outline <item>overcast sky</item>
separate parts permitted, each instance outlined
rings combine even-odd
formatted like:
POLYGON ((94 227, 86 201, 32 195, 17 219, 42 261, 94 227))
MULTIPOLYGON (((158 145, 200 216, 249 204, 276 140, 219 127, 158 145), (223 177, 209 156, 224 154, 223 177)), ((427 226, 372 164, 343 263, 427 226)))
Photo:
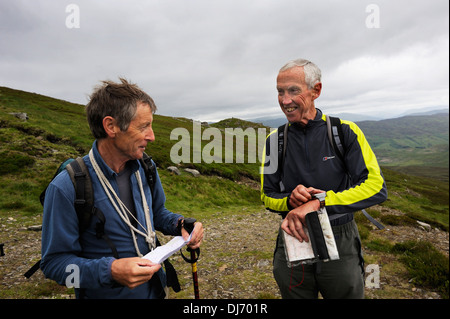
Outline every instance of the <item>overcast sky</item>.
POLYGON ((250 118, 282 115, 277 102, 276 79, 279 68, 289 60, 301 57, 310 59, 322 69, 323 91, 315 105, 328 113, 350 112, 374 115, 399 114, 408 109, 424 110, 449 106, 449 0, 341 0, 306 1, 302 0, 110 0, 68 0, 0 0, 0 85, 37 93, 85 105, 94 86, 104 79, 117 80, 120 75, 136 83, 154 98, 159 114, 184 117, 204 121, 215 121, 229 117, 250 118))

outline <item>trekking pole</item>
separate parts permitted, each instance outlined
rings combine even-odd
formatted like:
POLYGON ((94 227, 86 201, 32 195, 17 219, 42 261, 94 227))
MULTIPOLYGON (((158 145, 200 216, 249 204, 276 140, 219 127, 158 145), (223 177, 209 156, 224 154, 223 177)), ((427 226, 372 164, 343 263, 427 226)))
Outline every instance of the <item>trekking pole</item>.
MULTIPOLYGON (((192 249, 188 247, 187 250, 190 254, 190 260, 181 253, 182 256, 185 261, 191 264, 192 270, 192 274, 194 287, 194 291, 195 299, 200 299, 199 296, 198 278, 197 273, 197 261, 199 257, 200 253, 200 249, 199 248, 195 249, 192 249)), ((186 218, 184 221, 184 227, 189 234, 191 233, 194 227, 194 223, 197 221, 193 218, 186 218)))

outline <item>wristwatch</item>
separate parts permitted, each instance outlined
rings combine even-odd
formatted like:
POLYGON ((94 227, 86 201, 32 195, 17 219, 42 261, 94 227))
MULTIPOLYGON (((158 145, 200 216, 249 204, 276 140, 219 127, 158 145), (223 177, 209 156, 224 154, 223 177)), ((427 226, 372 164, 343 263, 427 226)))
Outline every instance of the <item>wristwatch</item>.
POLYGON ((322 192, 322 193, 313 194, 312 197, 314 199, 318 199, 320 203, 320 208, 323 208, 325 205, 326 192, 322 192))

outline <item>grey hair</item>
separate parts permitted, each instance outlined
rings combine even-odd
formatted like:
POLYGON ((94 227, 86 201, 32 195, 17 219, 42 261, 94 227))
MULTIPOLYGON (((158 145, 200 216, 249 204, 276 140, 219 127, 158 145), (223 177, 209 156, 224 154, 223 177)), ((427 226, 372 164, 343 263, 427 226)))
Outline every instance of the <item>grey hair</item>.
POLYGON ((121 131, 127 131, 131 121, 135 116, 138 102, 146 104, 151 108, 153 114, 157 108, 152 98, 135 84, 130 83, 123 78, 119 78, 121 83, 115 83, 111 81, 103 81, 101 85, 95 88, 86 107, 86 112, 87 118, 91 131, 96 139, 101 139, 107 136, 103 126, 103 117, 110 116, 115 118, 121 131))
POLYGON ((315 84, 321 82, 321 71, 318 66, 311 62, 311 61, 304 59, 294 59, 296 60, 292 60, 287 63, 281 68, 279 72, 282 72, 290 69, 296 67, 304 67, 305 81, 309 89, 313 89, 315 84))

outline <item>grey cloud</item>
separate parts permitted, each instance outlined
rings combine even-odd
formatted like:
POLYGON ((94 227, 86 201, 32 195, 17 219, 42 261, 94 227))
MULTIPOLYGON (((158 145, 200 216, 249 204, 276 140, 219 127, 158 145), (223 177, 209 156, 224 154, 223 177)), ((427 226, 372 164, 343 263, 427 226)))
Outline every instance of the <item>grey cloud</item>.
POLYGON ((335 110, 351 108, 361 112, 361 104, 381 109, 386 104, 396 103, 404 107, 426 107, 437 101, 448 104, 448 2, 439 0, 424 1, 386 0, 369 1, 353 0, 342 1, 256 0, 129 1, 62 1, 38 0, 34 1, 2 0, 0 7, 0 85, 36 92, 84 104, 93 87, 101 80, 123 76, 137 83, 154 97, 161 114, 211 120, 229 116, 260 117, 272 112, 279 112, 276 99, 275 80, 279 68, 288 60, 299 57, 308 57, 321 67, 324 75, 324 91, 318 103, 335 110), (65 27, 66 5, 76 3, 80 9, 80 29, 69 29, 65 27), (374 2, 380 8, 380 29, 367 29, 365 22, 367 17, 366 6, 374 2), (436 97, 428 101, 399 93, 397 86, 402 85, 402 92, 413 92, 425 78, 428 83, 421 88, 426 94, 436 97), (385 78, 374 68, 369 75, 357 66, 371 67, 362 63, 370 58, 389 74, 389 78, 385 78), (411 58, 411 70, 403 63, 387 65, 393 61, 407 61, 411 58), (417 67, 413 65, 415 60, 426 65, 417 67), (424 48, 429 51, 416 52, 424 48))

